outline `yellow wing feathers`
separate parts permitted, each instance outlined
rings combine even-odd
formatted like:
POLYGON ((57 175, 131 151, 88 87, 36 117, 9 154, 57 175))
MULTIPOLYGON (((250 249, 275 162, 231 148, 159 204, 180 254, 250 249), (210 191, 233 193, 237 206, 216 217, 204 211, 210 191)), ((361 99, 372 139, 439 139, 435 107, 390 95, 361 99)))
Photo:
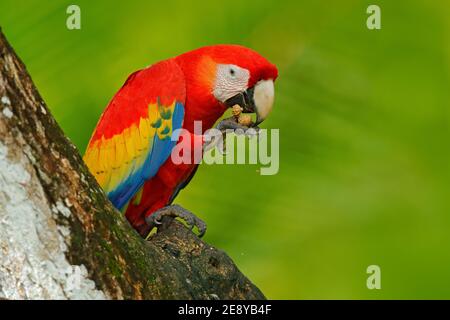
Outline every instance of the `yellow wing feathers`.
POLYGON ((142 118, 136 123, 125 129, 119 134, 114 135, 110 138, 102 138, 91 142, 84 156, 84 160, 92 173, 100 185, 107 193, 116 188, 137 170, 142 167, 151 151, 154 137, 156 133, 160 139, 170 138, 172 133, 172 117, 175 107, 175 101, 170 106, 166 107, 155 104, 149 104, 148 109, 148 118, 142 118))

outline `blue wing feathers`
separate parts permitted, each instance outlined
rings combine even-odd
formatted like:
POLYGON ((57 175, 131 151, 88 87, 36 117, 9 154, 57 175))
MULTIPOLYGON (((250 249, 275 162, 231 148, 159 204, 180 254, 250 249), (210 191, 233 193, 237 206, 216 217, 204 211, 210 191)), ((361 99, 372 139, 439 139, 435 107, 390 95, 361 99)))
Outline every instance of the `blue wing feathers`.
MULTIPOLYGON (((168 137, 162 139, 156 134, 152 137, 153 141, 148 142, 153 145, 142 166, 136 170, 123 182, 114 190, 108 193, 109 198, 116 208, 122 209, 138 191, 143 185, 145 181, 155 176, 159 169, 169 157, 176 143, 177 142, 168 137)), ((184 115, 184 107, 181 102, 177 102, 172 117, 172 136, 176 141, 173 131, 181 128, 183 123, 184 115)))

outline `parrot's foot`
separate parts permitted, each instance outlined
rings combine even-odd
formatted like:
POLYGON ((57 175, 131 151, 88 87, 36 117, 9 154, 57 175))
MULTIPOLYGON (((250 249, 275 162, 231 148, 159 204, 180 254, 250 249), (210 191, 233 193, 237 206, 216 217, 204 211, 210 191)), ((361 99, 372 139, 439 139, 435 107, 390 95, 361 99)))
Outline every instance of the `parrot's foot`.
POLYGON ((205 234, 207 227, 205 222, 200 219, 191 212, 178 205, 169 205, 154 212, 149 216, 145 218, 145 220, 149 227, 152 229, 161 225, 164 217, 170 217, 174 218, 178 217, 182 219, 187 223, 188 227, 192 230, 196 226, 199 232, 199 237, 201 237, 205 234))
POLYGON ((219 130, 222 134, 219 133, 219 137, 213 135, 209 137, 209 141, 205 143, 203 147, 204 151, 207 151, 217 146, 219 147, 219 152, 225 152, 225 144, 224 144, 226 137, 227 130, 233 130, 236 135, 244 134, 250 138, 256 137, 261 129, 257 126, 247 126, 237 122, 235 117, 232 117, 221 120, 215 127, 215 129, 219 130))
POLYGON ((242 132, 246 132, 251 129, 252 129, 257 132, 261 129, 257 126, 247 126, 240 123, 236 121, 235 117, 231 117, 222 120, 214 127, 222 132, 224 132, 227 130, 242 130, 242 132))

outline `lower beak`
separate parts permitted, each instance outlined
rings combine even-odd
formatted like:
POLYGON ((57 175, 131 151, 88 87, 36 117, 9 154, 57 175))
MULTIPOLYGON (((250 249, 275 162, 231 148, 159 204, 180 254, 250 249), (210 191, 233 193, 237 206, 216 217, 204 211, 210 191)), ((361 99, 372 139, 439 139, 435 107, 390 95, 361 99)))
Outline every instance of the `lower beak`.
POLYGON ((225 101, 225 105, 228 107, 231 107, 237 104, 242 107, 244 113, 256 113, 256 121, 255 125, 262 123, 267 117, 271 111, 273 106, 274 96, 274 85, 273 80, 263 80, 258 82, 255 86, 250 88, 245 91, 234 96, 225 101))

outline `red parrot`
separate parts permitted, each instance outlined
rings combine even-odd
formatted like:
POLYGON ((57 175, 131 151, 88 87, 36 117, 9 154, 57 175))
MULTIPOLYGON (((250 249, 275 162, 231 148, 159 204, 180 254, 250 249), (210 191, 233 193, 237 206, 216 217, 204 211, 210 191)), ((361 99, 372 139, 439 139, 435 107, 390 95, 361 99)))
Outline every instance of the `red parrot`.
MULTIPOLYGON (((272 109, 274 94, 274 81, 278 75, 277 68, 260 54, 246 47, 235 45, 216 45, 200 48, 160 62, 131 74, 109 103, 102 115, 89 142, 84 158, 86 164, 115 207, 123 211, 131 224, 144 238, 154 226, 159 225, 163 216, 182 217, 191 227, 196 226, 202 236, 206 230, 206 224, 186 209, 172 203, 179 191, 187 185, 197 169, 198 164, 174 164, 170 156, 173 149, 178 142, 171 139, 173 131, 182 128, 191 133, 192 139, 204 139, 194 134, 194 121, 201 121, 203 133, 212 127, 229 107, 239 104, 245 112, 256 112, 256 125, 264 120, 272 109)), ((226 119, 218 123, 217 129, 235 129, 243 126, 226 119)))

